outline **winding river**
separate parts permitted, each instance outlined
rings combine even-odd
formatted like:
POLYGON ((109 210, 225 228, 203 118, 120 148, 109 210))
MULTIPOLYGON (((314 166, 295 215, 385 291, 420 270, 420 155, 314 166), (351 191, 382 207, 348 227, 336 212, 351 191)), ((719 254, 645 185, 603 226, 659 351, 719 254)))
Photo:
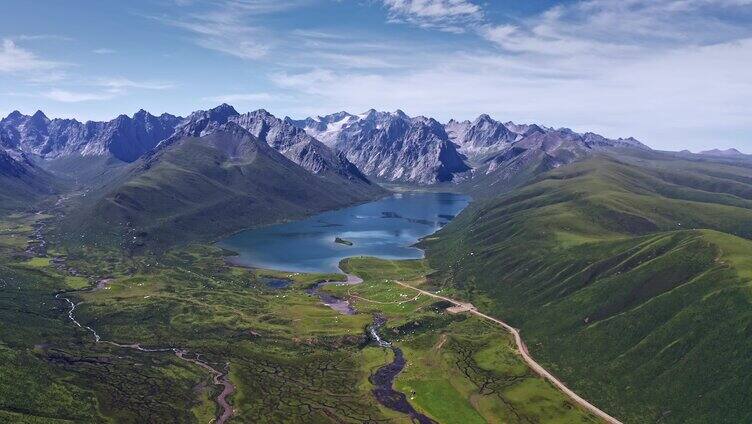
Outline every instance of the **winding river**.
MULTIPOLYGON (((232 250, 239 254, 231 260, 239 265, 296 272, 338 273, 341 259, 356 256, 372 256, 388 259, 418 259, 423 257, 423 251, 413 246, 420 239, 433 233, 442 227, 469 204, 468 196, 445 193, 399 193, 377 201, 339 210, 322 213, 302 220, 241 232, 217 243, 222 247, 232 250)), ((391 349, 394 354, 393 361, 379 368, 369 379, 375 387, 372 391, 377 401, 388 408, 405 414, 420 424, 435 424, 434 420, 416 411, 403 393, 395 391, 393 382, 406 365, 405 357, 399 348, 382 339, 378 330, 387 322, 383 316, 376 316, 366 332, 382 348, 391 349)), ((236 390, 228 378, 227 368, 220 370, 201 359, 199 355, 178 347, 146 348, 137 343, 123 344, 102 339, 94 328, 80 324, 75 315, 77 304, 61 293, 55 297, 68 303, 68 318, 77 326, 90 332, 97 343, 103 343, 144 352, 169 352, 181 359, 202 367, 212 374, 214 383, 223 389, 216 399, 220 412, 215 422, 221 424, 227 422, 235 413, 227 398, 236 390)), ((309 289, 309 294, 318 296, 324 304, 343 314, 357 313, 346 300, 337 298, 318 289, 327 284, 358 284, 363 280, 349 274, 347 282, 322 281, 309 289)), ((288 283, 277 278, 264 282, 271 288, 284 289, 288 283)))

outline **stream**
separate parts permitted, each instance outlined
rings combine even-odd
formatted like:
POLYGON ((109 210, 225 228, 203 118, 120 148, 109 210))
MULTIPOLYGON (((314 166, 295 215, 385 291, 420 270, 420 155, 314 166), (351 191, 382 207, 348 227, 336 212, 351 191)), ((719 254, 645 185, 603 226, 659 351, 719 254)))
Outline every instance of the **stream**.
POLYGON ((75 317, 74 312, 78 304, 75 303, 69 298, 61 296, 62 293, 57 293, 54 298, 63 300, 69 305, 68 317, 77 327, 88 330, 93 336, 96 343, 104 343, 121 348, 132 349, 142 352, 154 353, 163 352, 172 352, 177 357, 185 361, 199 366, 210 372, 213 377, 213 383, 218 386, 222 386, 222 391, 216 398, 216 402, 222 411, 216 419, 215 423, 220 424, 224 424, 235 414, 232 406, 228 403, 227 398, 234 392, 235 388, 229 379, 229 363, 226 364, 225 371, 219 371, 204 361, 200 359, 200 354, 196 353, 192 358, 187 350, 179 348, 144 348, 139 343, 127 344, 123 344, 106 340, 102 340, 99 334, 92 327, 82 325, 75 317))
MULTIPOLYGON (((369 377, 369 381, 375 386, 371 391, 378 402, 389 409, 408 415, 412 421, 421 424, 437 424, 437 422, 415 410, 405 394, 394 389, 393 384, 395 379, 403 370, 407 363, 403 353, 400 349, 382 338, 378 331, 386 324, 386 319, 381 313, 374 316, 373 323, 367 327, 366 333, 379 347, 392 350, 394 357, 393 361, 380 367, 369 377)), ((325 305, 342 314, 351 315, 357 313, 348 300, 339 298, 321 291, 322 287, 329 285, 352 285, 361 283, 363 280, 356 276, 346 273, 348 281, 320 281, 305 291, 310 295, 318 296, 325 305)))
POLYGON ((330 285, 355 285, 364 282, 361 278, 354 275, 346 273, 345 271, 340 269, 340 271, 346 275, 346 281, 331 281, 327 280, 318 282, 306 290, 306 293, 313 296, 317 296, 323 304, 340 313, 346 315, 355 315, 357 312, 348 300, 340 298, 320 290, 323 287, 330 285))
POLYGON ((379 403, 392 410, 408 415, 415 422, 422 424, 437 424, 437 422, 426 416, 416 411, 409 402, 405 394, 394 389, 393 384, 395 379, 402 371, 406 365, 406 361, 401 350, 382 338, 379 334, 379 329, 386 323, 386 319, 380 315, 375 315, 373 324, 368 327, 368 332, 370 336, 380 347, 391 349, 394 355, 393 361, 379 368, 369 379, 375 387, 372 391, 379 403))

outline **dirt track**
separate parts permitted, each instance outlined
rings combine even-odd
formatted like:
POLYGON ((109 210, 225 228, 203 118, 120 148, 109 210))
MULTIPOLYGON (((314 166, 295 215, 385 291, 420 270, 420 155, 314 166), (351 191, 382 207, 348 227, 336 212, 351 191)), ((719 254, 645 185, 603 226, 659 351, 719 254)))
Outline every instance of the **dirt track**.
POLYGON ((611 424, 622 424, 619 420, 606 413, 578 395, 552 374, 544 368, 531 357, 525 344, 520 335, 519 330, 498 319, 492 317, 482 313, 473 307, 468 307, 467 303, 459 301, 432 293, 406 284, 399 281, 394 282, 400 285, 419 292, 428 296, 446 301, 451 303, 457 307, 461 307, 465 311, 500 325, 502 327, 513 335, 520 354, 529 367, 535 372, 567 395, 575 402, 591 413, 611 424))

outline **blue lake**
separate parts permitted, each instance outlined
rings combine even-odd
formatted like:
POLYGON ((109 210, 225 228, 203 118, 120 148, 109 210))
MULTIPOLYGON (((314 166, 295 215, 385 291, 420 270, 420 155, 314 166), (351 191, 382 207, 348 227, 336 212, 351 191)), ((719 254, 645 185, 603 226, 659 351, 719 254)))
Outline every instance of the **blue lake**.
POLYGON ((400 193, 381 200, 343 209, 318 214, 303 220, 244 231, 219 242, 219 246, 236 252, 240 255, 233 258, 233 262, 247 266, 299 272, 339 272, 338 263, 346 257, 359 256, 373 256, 389 259, 415 259, 423 257, 423 251, 412 246, 420 239, 437 231, 469 204, 469 196, 446 193, 400 193))

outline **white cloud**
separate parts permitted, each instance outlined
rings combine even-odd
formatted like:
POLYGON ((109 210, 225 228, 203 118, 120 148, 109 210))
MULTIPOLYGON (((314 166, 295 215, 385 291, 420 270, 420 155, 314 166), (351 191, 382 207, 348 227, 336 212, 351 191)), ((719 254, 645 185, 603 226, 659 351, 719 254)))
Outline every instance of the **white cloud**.
POLYGON ((39 96, 61 102, 72 103, 107 100, 122 96, 129 94, 131 89, 152 90, 166 90, 174 87, 174 84, 166 82, 146 81, 135 81, 127 78, 117 77, 119 78, 96 79, 90 82, 79 85, 79 89, 73 90, 57 88, 53 88, 38 95, 39 96))
MULTIPOLYGON (((500 119, 570 127, 576 130, 600 132, 609 137, 634 136, 656 147, 680 149, 685 147, 730 146, 745 147, 743 137, 738 135, 744 128, 749 135, 749 118, 752 114, 752 75, 748 71, 748 64, 752 62, 752 38, 705 46, 688 46, 659 55, 639 56, 632 62, 603 61, 595 67, 579 70, 572 64, 563 64, 560 69, 546 69, 545 61, 534 61, 515 55, 495 55, 487 52, 441 55, 416 67, 387 74, 380 72, 361 72, 323 68, 301 73, 277 73, 270 78, 282 88, 300 93, 301 100, 296 111, 302 115, 316 115, 334 110, 360 111, 372 107, 388 110, 399 108, 445 120, 450 118, 471 119, 482 113, 489 113, 500 119)), ((747 137, 747 150, 752 147, 747 137)))
POLYGON ((12 37, 12 39, 22 41, 50 40, 59 41, 72 41, 73 39, 69 37, 64 36, 55 34, 23 34, 12 37))
POLYGON ((251 60, 260 59, 267 55, 270 47, 255 40, 239 40, 233 43, 223 37, 208 37, 196 40, 197 45, 212 50, 220 52, 243 59, 247 59, 251 60))
POLYGON ((42 59, 32 52, 19 46, 11 38, 4 38, 0 47, 0 72, 20 72, 48 70, 61 66, 60 63, 42 59))
POLYGON ((261 16, 284 11, 309 3, 310 0, 226 0, 218 2, 190 2, 181 4, 192 11, 167 17, 159 17, 153 18, 163 23, 183 29, 193 34, 193 40, 198 46, 247 60, 257 60, 266 56, 275 43, 275 39, 267 33, 260 21, 261 16))
POLYGON ((290 73, 284 72, 269 76, 275 83, 284 88, 290 88, 302 90, 310 94, 326 94, 325 87, 332 83, 336 84, 336 80, 342 76, 351 77, 348 75, 337 75, 334 71, 326 69, 315 69, 309 72, 299 73, 290 73))
POLYGON ((108 48, 100 48, 92 50, 92 53, 100 55, 105 55, 112 54, 116 53, 116 51, 112 49, 108 48))
MULTIPOLYGON (((308 70, 278 72, 270 77, 280 87, 300 93, 299 113, 313 115, 333 110, 364 110, 371 107, 390 110, 401 108, 443 119, 473 117, 486 112, 501 118, 598 131, 610 136, 636 136, 657 147, 674 148, 743 144, 752 149, 750 118, 752 114, 752 71, 752 29, 738 16, 752 16, 752 0, 586 0, 560 5, 527 17, 491 22, 492 13, 470 7, 467 15, 439 6, 443 2, 383 0, 390 13, 390 19, 436 29, 453 26, 451 19, 471 19, 473 29, 488 45, 441 46, 435 49, 419 49, 396 69, 344 68, 332 60, 320 62, 308 70)), ((389 57, 387 52, 370 52, 371 61, 389 57)), ((318 36, 317 43, 328 41, 318 36)), ((487 8, 488 2, 476 2, 487 8)))
POLYGON ((611 58, 624 58, 636 54, 653 53, 690 45, 700 45, 721 43, 749 36, 752 32, 743 25, 737 24, 723 14, 752 3, 746 0, 667 0, 663 1, 643 0, 585 0, 566 5, 555 6, 542 13, 523 20, 515 24, 486 25, 479 30, 482 36, 509 52, 566 57, 573 55, 603 56, 611 58))
POLYGON ((121 77, 116 78, 98 79, 93 82, 92 85, 105 87, 112 92, 120 92, 126 89, 131 88, 151 90, 164 90, 174 88, 176 85, 170 82, 150 81, 136 81, 121 77))
POLYGON ((90 101, 106 100, 114 97, 114 93, 90 92, 71 91, 58 89, 54 89, 42 94, 45 97, 59 102, 74 103, 90 101))
POLYGON ((464 32, 466 24, 479 21, 484 17, 481 7, 468 0, 383 0, 384 5, 388 8, 390 22, 405 22, 428 28, 434 28, 451 32, 464 32))

